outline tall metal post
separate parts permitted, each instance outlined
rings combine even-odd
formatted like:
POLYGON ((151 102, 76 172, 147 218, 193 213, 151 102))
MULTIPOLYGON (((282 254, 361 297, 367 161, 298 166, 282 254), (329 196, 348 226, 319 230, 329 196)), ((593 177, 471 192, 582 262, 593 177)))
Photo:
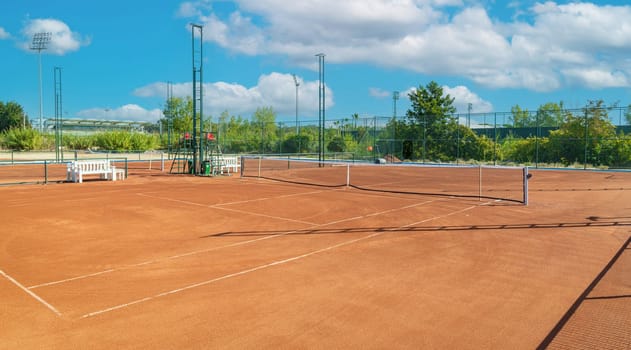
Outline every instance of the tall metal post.
POLYGON ((396 129, 397 107, 397 102, 399 98, 400 94, 399 91, 394 91, 393 94, 393 116, 392 129, 393 127, 392 134, 392 138, 391 151, 394 156, 396 153, 396 129))
POLYGON ((31 46, 30 47, 31 50, 35 50, 38 52, 39 72, 39 131, 42 132, 43 128, 43 111, 42 74, 41 51, 46 50, 51 38, 51 32, 40 32, 35 34, 34 34, 31 46))
POLYGON ((299 111, 298 107, 299 95, 299 88, 300 84, 295 74, 292 74, 295 85, 296 90, 295 97, 295 120, 296 124, 295 127, 296 131, 296 135, 300 134, 299 133, 299 126, 298 119, 299 111))
POLYGON ((167 84, 166 112, 167 126, 167 148, 168 158, 169 160, 171 155, 172 149, 172 144, 173 120, 172 109, 171 111, 173 101, 172 100, 173 96, 172 89, 172 83, 169 81, 167 84))
POLYGON ((472 108, 472 103, 468 103, 468 107, 467 122, 467 127, 471 127, 470 121, 472 108))
POLYGON ((63 161, 63 154, 62 119, 63 112, 62 99, 62 88, 61 67, 54 67, 54 80, 55 102, 55 141, 56 161, 58 162, 63 161))
POLYGON ((325 94, 324 71, 324 60, 325 54, 320 53, 316 55, 319 62, 319 160, 320 162, 324 161, 324 157, 325 127, 325 94))
POLYGON ((192 24, 192 56, 193 78, 193 134, 192 138, 193 146, 193 174, 200 174, 200 167, 203 157, 201 137, 203 126, 203 73, 203 53, 202 49, 203 43, 203 25, 192 24), (199 121, 199 130, 196 128, 199 121), (196 39, 199 40, 196 47, 196 39))

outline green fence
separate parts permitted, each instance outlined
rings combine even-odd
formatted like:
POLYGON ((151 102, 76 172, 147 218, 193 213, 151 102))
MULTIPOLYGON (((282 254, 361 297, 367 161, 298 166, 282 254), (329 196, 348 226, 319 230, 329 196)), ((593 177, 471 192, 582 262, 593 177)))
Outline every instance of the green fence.
POLYGON ((610 108, 595 111, 583 109, 559 111, 553 126, 550 119, 533 112, 522 112, 520 120, 512 113, 499 113, 452 115, 442 118, 439 124, 423 124, 423 120, 413 122, 405 117, 378 117, 329 119, 325 121, 324 142, 321 146, 318 141, 318 121, 302 121, 297 125, 291 122, 268 124, 250 124, 238 133, 232 132, 227 125, 214 125, 218 143, 224 153, 318 153, 322 147, 323 152, 349 152, 354 154, 356 159, 390 158, 418 162, 439 162, 446 163, 477 162, 489 164, 523 164, 533 166, 553 166, 631 168, 631 127, 622 116, 626 109, 610 108), (437 125, 445 126, 439 131, 432 129, 437 125))

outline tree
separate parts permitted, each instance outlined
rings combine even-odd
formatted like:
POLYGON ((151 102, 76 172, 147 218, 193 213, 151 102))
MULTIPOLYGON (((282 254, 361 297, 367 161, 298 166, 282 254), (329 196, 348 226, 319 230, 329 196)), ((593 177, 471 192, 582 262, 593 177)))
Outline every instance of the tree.
POLYGON ((608 118, 607 110, 603 106, 604 102, 601 99, 596 101, 589 101, 589 103, 583 110, 583 116, 568 114, 558 130, 552 131, 550 135, 551 150, 557 153, 555 158, 560 160, 567 165, 577 162, 589 163, 596 165, 607 164, 608 151, 602 146, 608 143, 605 141, 615 138, 615 127, 608 118))
POLYGON ((346 146, 344 138, 341 136, 334 136, 329 142, 327 146, 328 151, 333 152, 343 152, 346 150, 346 146))
POLYGON ((563 106, 563 102, 558 103, 547 103, 543 105, 538 108, 536 116, 536 120, 534 126, 547 127, 557 127, 561 125, 564 121, 566 117, 563 106))
POLYGON ((18 128, 23 126, 30 127, 30 123, 26 115, 23 110, 22 106, 15 102, 11 101, 5 104, 0 100, 0 132, 13 128, 18 128))
POLYGON ((445 95, 443 89, 438 83, 432 81, 424 87, 420 86, 408 95, 412 105, 406 114, 410 128, 406 130, 408 137, 417 132, 422 139, 422 144, 420 148, 420 154, 423 159, 454 159, 457 155, 449 153, 447 142, 448 140, 457 138, 457 122, 450 115, 456 112, 456 108, 453 105, 454 99, 448 94, 445 95))
POLYGON ((514 105, 516 106, 511 107, 511 112, 512 116, 511 116, 513 127, 517 128, 530 127, 536 126, 536 122, 533 123, 533 121, 528 110, 522 110, 519 105, 514 105))
POLYGON ((277 139, 276 130, 277 126, 275 121, 276 115, 272 107, 259 107, 255 112, 252 118, 252 125, 258 132, 254 135, 254 139, 259 146, 259 153, 261 153, 273 151, 275 143, 277 139))
POLYGON ((168 130, 169 124, 171 124, 172 131, 176 136, 188 132, 192 132, 193 126, 193 102, 191 97, 187 95, 186 99, 179 97, 173 97, 169 99, 163 113, 165 117, 161 119, 163 130, 168 130))

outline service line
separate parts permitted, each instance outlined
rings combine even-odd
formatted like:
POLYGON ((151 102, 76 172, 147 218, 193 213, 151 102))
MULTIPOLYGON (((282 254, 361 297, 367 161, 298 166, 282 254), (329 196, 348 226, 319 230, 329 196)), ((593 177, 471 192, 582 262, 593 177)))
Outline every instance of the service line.
MULTIPOLYGON (((143 298, 130 302, 118 305, 85 314, 80 317, 82 319, 96 316, 113 311, 121 309, 148 301, 200 287, 228 279, 252 273, 264 269, 285 264, 306 258, 318 254, 375 237, 391 231, 395 231, 397 229, 391 229, 373 233, 363 237, 352 239, 333 245, 292 257, 257 266, 243 270, 189 285, 143 298)), ((466 208, 456 210, 446 214, 425 219, 411 224, 398 227, 399 229, 443 218, 470 210, 478 206, 471 206, 466 208)), ((362 217, 348 219, 351 220, 357 219, 362 217)), ((422 205, 420 202, 416 205, 422 205)), ((370 214, 371 217, 376 214, 370 214)), ((336 221, 337 224, 342 221, 336 221)), ((365 215, 364 218, 370 215, 365 215)))
MULTIPOLYGON (((435 201, 431 200, 412 204, 401 207, 349 218, 343 219, 321 224, 311 223, 309 227, 293 230, 271 235, 211 248, 189 252, 173 255, 167 257, 140 262, 135 264, 125 265, 117 268, 113 268, 88 274, 73 277, 39 284, 27 287, 28 290, 49 286, 60 284, 102 275, 115 272, 134 268, 161 262, 190 256, 208 253, 214 251, 250 244, 264 240, 276 238, 301 232, 305 230, 328 226, 336 224, 384 214, 413 207, 425 205, 435 201)), ((191 202, 187 202, 190 204, 207 207, 209 206, 191 202)), ((149 197, 154 197, 145 195, 149 197)))

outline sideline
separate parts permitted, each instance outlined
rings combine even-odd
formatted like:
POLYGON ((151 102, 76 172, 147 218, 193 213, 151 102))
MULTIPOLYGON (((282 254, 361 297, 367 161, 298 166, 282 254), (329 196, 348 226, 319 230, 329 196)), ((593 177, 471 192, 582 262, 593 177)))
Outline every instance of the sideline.
POLYGON ((40 297, 21 284, 16 280, 7 274, 2 270, 0 270, 0 275, 4 276, 5 278, 21 289, 32 297, 39 302, 45 306, 50 310, 56 314, 56 315, 61 317, 62 315, 57 309, 40 297))

